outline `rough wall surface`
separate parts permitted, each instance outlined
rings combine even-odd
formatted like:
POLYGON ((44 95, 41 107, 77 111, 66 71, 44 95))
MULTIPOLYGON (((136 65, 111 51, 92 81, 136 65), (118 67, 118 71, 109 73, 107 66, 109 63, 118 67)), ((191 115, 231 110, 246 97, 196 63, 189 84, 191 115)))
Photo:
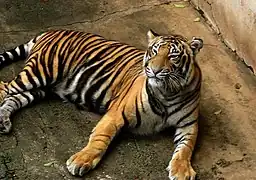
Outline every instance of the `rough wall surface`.
POLYGON ((239 57, 243 58, 246 64, 250 66, 254 69, 254 73, 256 73, 256 59, 255 55, 256 49, 256 1, 254 0, 195 0, 191 0, 196 6, 197 8, 202 10, 212 26, 217 32, 222 34, 225 42, 231 49, 237 53, 239 57))

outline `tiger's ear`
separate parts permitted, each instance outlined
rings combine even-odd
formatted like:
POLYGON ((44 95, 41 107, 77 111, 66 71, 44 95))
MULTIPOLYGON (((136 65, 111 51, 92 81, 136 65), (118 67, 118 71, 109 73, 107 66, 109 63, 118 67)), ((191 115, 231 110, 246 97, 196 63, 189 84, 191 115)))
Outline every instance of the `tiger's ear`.
POLYGON ((155 37, 160 36, 152 30, 150 29, 147 33, 148 43, 150 43, 155 37))
POLYGON ((190 47, 195 55, 196 54, 197 54, 203 46, 203 40, 199 38, 195 37, 194 36, 190 42, 190 47))

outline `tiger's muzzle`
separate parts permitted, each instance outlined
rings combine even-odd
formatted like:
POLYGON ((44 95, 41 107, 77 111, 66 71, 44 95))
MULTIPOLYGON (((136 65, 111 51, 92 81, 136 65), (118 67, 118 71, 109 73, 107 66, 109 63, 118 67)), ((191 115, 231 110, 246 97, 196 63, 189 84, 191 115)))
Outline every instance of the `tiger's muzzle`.
POLYGON ((148 78, 155 78, 160 80, 165 78, 166 77, 170 74, 170 70, 168 69, 155 69, 148 67, 146 67, 146 74, 148 78))
POLYGON ((148 77, 149 78, 156 78, 160 80, 166 78, 164 77, 168 76, 171 71, 171 64, 169 60, 168 53, 169 55, 169 46, 167 45, 161 45, 163 46, 159 47, 159 50, 157 54, 149 60, 145 69, 146 74, 148 77))

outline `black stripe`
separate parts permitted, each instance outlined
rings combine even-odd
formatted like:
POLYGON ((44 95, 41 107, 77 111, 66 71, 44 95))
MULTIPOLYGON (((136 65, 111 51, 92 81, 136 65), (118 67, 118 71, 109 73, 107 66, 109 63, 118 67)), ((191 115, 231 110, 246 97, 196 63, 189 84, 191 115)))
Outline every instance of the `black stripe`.
MULTIPOLYGON (((89 57, 90 53, 91 53, 96 49, 92 49, 92 50, 80 57, 78 58, 85 59, 85 61, 82 61, 85 63, 82 65, 88 66, 92 65, 92 64, 96 62, 91 60, 98 57, 91 58, 93 59, 89 59, 86 57, 89 57)), ((68 70, 72 69, 73 63, 71 62, 67 65, 64 66, 68 66, 68 70)), ((71 58, 73 59, 74 58, 70 56, 66 59, 71 58)), ((103 46, 97 47, 100 48, 104 46, 106 45, 101 45, 103 46)), ((76 54, 75 52, 73 56, 77 55, 76 54)), ((102 53, 104 52, 103 50, 102 53)))
MULTIPOLYGON (((97 136, 101 136, 106 137, 110 139, 113 138, 109 135, 105 134, 97 134, 97 136)), ((96 137, 96 136, 95 135, 95 137, 96 137)))
POLYGON ((94 139, 95 137, 94 135, 92 139, 90 142, 91 143, 92 142, 96 142, 94 141, 99 142, 101 142, 105 144, 106 147, 107 145, 108 147, 109 143, 101 139, 94 139))
POLYGON ((141 117, 138 107, 137 96, 135 99, 135 103, 136 107, 135 105, 136 112, 136 116, 137 122, 135 128, 136 128, 140 127, 141 123, 141 117))
POLYGON ((73 41, 71 36, 69 39, 68 44, 65 50, 64 52, 63 50, 64 56, 63 66, 64 65, 65 65, 68 59, 68 58, 72 52, 74 52, 75 47, 76 48, 78 49, 77 52, 73 54, 73 57, 71 57, 77 59, 80 54, 81 53, 76 53, 80 51, 80 52, 84 52, 82 48, 83 45, 86 45, 87 42, 86 41, 91 38, 91 36, 87 34, 83 35, 86 37, 80 37, 79 39, 79 37, 74 40, 73 41))
POLYGON ((11 101, 15 104, 17 108, 19 108, 19 104, 13 99, 11 98, 6 99, 10 101, 11 101))
POLYGON ((25 98, 28 102, 29 105, 32 101, 25 93, 21 92, 20 95, 25 98))
POLYGON ((33 96, 34 100, 35 101, 43 98, 44 97, 43 92, 45 91, 41 90, 34 90, 36 91, 32 91, 29 93, 33 96))
POLYGON ((4 105, 5 105, 8 100, 8 99, 5 98, 3 101, 4 102, 0 102, 2 103, 0 104, 2 108, 4 105))
POLYGON ((97 56, 101 59, 107 60, 112 58, 111 57, 107 58, 105 58, 115 51, 118 47, 119 49, 120 45, 121 44, 114 43, 112 44, 105 44, 106 48, 104 49, 100 52, 98 52, 97 56), (98 55, 99 54, 101 55, 98 55))
MULTIPOLYGON (((112 51, 108 51, 113 49, 114 48, 110 46, 106 46, 103 50, 102 48, 102 51, 98 52, 97 55, 92 58, 92 60, 92 61, 87 58, 90 54, 83 55, 85 56, 83 58, 85 59, 83 63, 83 66, 86 67, 93 68, 94 66, 98 66, 97 67, 106 61, 107 60, 103 58, 103 55, 108 55, 112 53, 112 51), (94 62, 93 60, 94 58, 95 60, 94 62)), ((75 67, 75 71, 78 67, 79 69, 79 65, 76 69, 75 67)))
POLYGON ((178 141, 176 147, 185 142, 194 141, 190 138, 186 138, 182 139, 179 143, 178 141))
MULTIPOLYGON (((22 90, 26 90, 26 87, 23 82, 21 78, 21 75, 20 74, 16 77, 15 82, 22 90)), ((17 90, 16 87, 15 89, 17 90)), ((13 85, 13 87, 14 87, 14 86, 13 85)), ((18 90, 18 92, 19 92, 19 91, 18 90)))
POLYGON ((37 52, 45 48, 45 46, 49 46, 47 45, 51 44, 52 40, 59 34, 57 31, 49 31, 45 34, 44 34, 36 44, 34 44, 33 49, 37 51, 34 51, 30 52, 30 55, 32 55, 37 52))
POLYGON ((48 65, 47 67, 50 73, 51 80, 52 78, 51 84, 55 82, 56 80, 57 79, 53 79, 54 75, 54 70, 56 67, 54 66, 54 62, 59 60, 57 59, 55 59, 56 53, 56 51, 58 47, 58 42, 61 40, 59 39, 52 47, 49 52, 48 55, 49 53, 48 60, 48 65))
MULTIPOLYGON (((59 42, 66 36, 69 34, 69 31, 64 31, 64 34, 63 31, 61 32, 56 36, 58 37, 54 37, 54 40, 56 40, 56 42, 52 42, 48 47, 47 51, 45 53, 49 55, 47 61, 48 61, 48 65, 47 68, 49 69, 51 80, 51 84, 55 82, 56 80, 57 79, 53 79, 54 74, 53 74, 55 66, 54 68, 54 62, 57 61, 58 61, 58 65, 59 64, 59 60, 57 59, 55 59, 56 53, 56 51, 58 47, 60 44, 59 42), (50 47, 51 45, 51 49, 50 47)), ((57 73, 58 75, 58 70, 57 73)))
MULTIPOLYGON (((121 97, 120 102, 118 106, 120 106, 120 105, 125 97, 126 97, 129 92, 130 88, 132 87, 134 83, 137 79, 137 76, 134 76, 132 81, 129 83, 127 83, 127 87, 126 85, 123 89, 127 89, 125 93, 126 94, 122 94, 122 99, 121 97)), ((120 94, 122 93, 124 92, 120 92, 120 94)), ((124 77, 123 79, 125 79, 124 77)))
POLYGON ((191 63, 190 55, 187 55, 187 60, 185 65, 185 69, 184 73, 186 73, 187 72, 188 74, 191 63))
POLYGON ((13 112, 11 111, 16 108, 9 104, 5 105, 10 108, 8 108, 4 109, 11 113, 13 112), (11 108, 12 110, 8 109, 11 108))
POLYGON ((114 55, 118 53, 122 50, 123 50, 123 48, 119 51, 114 54, 113 52, 121 46, 119 46, 115 45, 115 46, 111 44, 102 44, 106 41, 101 41, 96 44, 94 44, 93 48, 88 47, 84 48, 84 52, 85 51, 89 49, 91 50, 89 51, 88 51, 86 55, 88 56, 94 52, 96 52, 94 51, 100 49, 102 50, 96 54, 97 55, 90 59, 87 59, 89 60, 85 63, 89 63, 91 64, 96 62, 92 60, 96 60, 101 59, 104 61, 108 61, 106 60, 113 58, 114 55), (110 54, 112 55, 108 58, 104 58, 108 55, 110 55, 110 54), (112 49, 111 51, 107 51, 110 49, 112 49), (102 49, 101 48, 103 47, 106 47, 102 49), (98 46, 99 45, 101 46, 98 46))
MULTIPOLYGON (((190 96, 192 94, 196 91, 200 91, 201 85, 201 73, 199 76, 195 76, 192 81, 191 84, 192 84, 194 80, 198 80, 196 87, 192 92, 187 93, 187 96, 190 96)), ((176 99, 181 98, 185 99, 183 94, 179 95, 181 94, 177 94, 175 95, 170 97, 166 97, 166 101, 169 101, 170 102, 176 99)), ((176 104, 174 103, 175 104, 170 104, 172 105, 176 104)))
MULTIPOLYGON (((72 42, 72 38, 74 38, 79 39, 83 34, 84 33, 79 33, 73 34, 74 32, 72 33, 72 32, 66 36, 70 36, 69 37, 65 39, 65 41, 58 44, 58 49, 60 50, 58 56, 57 54, 58 58, 58 75, 56 81, 57 82, 61 80, 64 75, 65 77, 64 70, 65 64, 67 59, 69 58, 65 56, 71 43, 73 43, 75 42, 72 42), (65 50, 64 48, 65 46, 65 50)), ((62 39, 66 37, 64 36, 63 36, 62 39)))
MULTIPOLYGON (((86 104, 87 102, 90 109, 91 107, 93 111, 98 111, 102 101, 104 97, 100 96, 95 100, 93 98, 93 94, 99 90, 100 92, 101 88, 101 84, 102 86, 105 81, 109 78, 111 74, 108 75, 102 78, 94 84, 90 86, 86 93, 85 94, 85 98, 86 104)), ((100 72, 98 73, 102 75, 102 73, 100 72)), ((105 110, 102 111, 105 112, 105 110)))
POLYGON ((62 60, 63 60, 60 53, 59 55, 58 53, 58 72, 57 76, 56 81, 57 82, 61 81, 64 75, 64 74, 63 71, 64 73, 64 68, 62 64, 62 60))
POLYGON ((182 136, 178 139, 174 140, 174 144, 178 144, 177 143, 186 139, 185 135, 182 136))
POLYGON ((69 47, 69 51, 71 52, 74 51, 75 47, 76 49, 78 45, 80 46, 84 44, 84 42, 86 42, 85 44, 87 45, 89 44, 86 44, 88 40, 94 37, 97 37, 97 35, 91 34, 85 34, 86 37, 81 38, 79 42, 76 41, 79 39, 76 39, 73 43, 72 41, 72 45, 69 47), (75 43, 77 43, 76 46, 75 45, 74 47, 75 43))
MULTIPOLYGON (((118 72, 117 70, 114 76, 109 83, 109 85, 103 90, 102 91, 99 97, 96 101, 96 105, 97 107, 103 102, 101 102, 104 98, 108 89, 110 88, 113 83, 119 75, 121 71, 122 71, 125 66, 121 66, 120 68, 119 66, 118 72)), ((137 78, 134 78, 130 85, 130 87, 131 87, 136 79, 137 78)), ((125 95, 129 92, 126 92, 126 93, 123 97, 124 99, 125 95)), ((109 103, 111 102, 107 102, 107 105, 111 104, 109 103)), ((106 106, 106 110, 108 107, 109 106, 106 106)), ((120 103, 122 101, 121 99, 120 103)), ((130 89, 129 87, 128 89, 130 89)))
POLYGON ((2 55, 4 59, 3 62, 2 60, 3 65, 9 65, 11 62, 11 60, 8 54, 6 52, 2 54, 2 55))
POLYGON ((78 81, 78 83, 76 87, 76 91, 77 93, 80 97, 81 99, 82 94, 83 93, 81 93, 87 82, 90 77, 102 64, 98 64, 97 66, 93 66, 86 70, 80 77, 78 81))
MULTIPOLYGON (((104 64, 105 65, 102 69, 101 71, 102 73, 99 73, 96 77, 97 78, 102 75, 103 72, 104 73, 109 71, 111 70, 117 66, 119 65, 116 63, 120 62, 124 56, 131 52, 132 51, 128 51, 128 52, 119 56, 110 62, 106 61, 106 65, 104 64), (112 66, 116 65, 115 66, 115 67, 112 66)), ((126 60, 121 61, 124 62, 126 60)), ((108 58, 111 59, 111 58, 112 57, 108 58)), ((121 50, 123 50, 122 48, 121 50)))
POLYGON ((17 97, 13 95, 12 97, 14 98, 19 105, 18 107, 21 108, 22 107, 22 103, 20 99, 17 97))
POLYGON ((173 105, 179 104, 180 102, 180 105, 178 106, 172 111, 168 113, 168 117, 176 113, 181 110, 184 106, 192 101, 192 105, 199 97, 199 93, 198 91, 194 91, 196 92, 190 96, 192 97, 188 97, 188 99, 183 100, 179 102, 174 103, 173 105))
MULTIPOLYGON (((82 47, 81 51, 84 52, 86 50, 92 49, 90 51, 94 50, 95 47, 105 42, 107 42, 107 40, 104 40, 106 39, 99 37, 101 38, 98 38, 90 42, 86 42, 85 44, 86 45, 82 47)), ((98 36, 93 36, 96 37, 98 36)), ((106 45, 105 43, 104 45, 106 45)), ((99 48, 98 46, 97 48, 99 48)))
MULTIPOLYGON (((89 59, 85 58, 89 56, 90 52, 91 52, 96 49, 90 49, 92 50, 88 52, 82 56, 82 52, 83 53, 87 50, 85 49, 89 49, 88 46, 89 46, 94 42, 98 40, 98 39, 95 40, 89 43, 87 41, 91 38, 97 36, 95 35, 91 36, 85 38, 81 38, 81 40, 77 46, 74 47, 77 48, 76 53, 72 54, 74 55, 72 57, 71 54, 74 50, 72 47, 75 42, 73 42, 71 43, 71 47, 69 47, 67 48, 69 53, 68 52, 68 57, 66 57, 66 60, 69 58, 74 59, 72 60, 77 60, 77 58, 79 58, 83 60, 83 59, 87 59, 86 60, 87 63, 89 59)), ((71 68, 72 63, 70 63, 67 65, 64 66, 68 66, 68 69, 72 69, 71 68)), ((103 42, 103 41, 98 42, 100 43, 96 43, 99 44, 103 42)), ((64 62, 66 65, 66 61, 64 62)), ((104 46, 103 44, 101 47, 104 46)), ((99 46, 98 48, 100 48, 99 46)))
POLYGON ((23 44, 18 47, 20 51, 20 59, 22 59, 22 60, 26 59, 27 56, 29 52, 26 53, 25 51, 24 44, 23 44))
POLYGON ((174 139, 178 136, 182 134, 182 132, 179 133, 174 135, 174 139))
POLYGON ((17 50, 13 49, 9 51, 13 56, 13 61, 17 61, 20 60, 19 56, 16 51, 17 50))
POLYGON ((36 37, 31 41, 34 43, 36 43, 36 38, 38 37, 36 37))
POLYGON ((183 128, 191 125, 195 123, 196 121, 197 123, 197 119, 192 121, 191 121, 181 126, 179 126, 179 128, 183 128))
POLYGON ((180 146, 178 145, 183 145, 187 146, 191 151, 192 149, 192 147, 191 147, 187 144, 184 142, 179 143, 176 147, 180 146))
MULTIPOLYGON (((93 59, 99 60, 97 59, 102 59, 102 61, 104 61, 102 65, 103 66, 104 66, 101 70, 102 73, 109 72, 107 71, 111 69, 112 71, 114 67, 113 67, 121 57, 120 57, 113 59, 113 56, 115 54, 112 54, 111 53, 113 53, 113 51, 114 51, 119 47, 114 47, 116 48, 111 52, 109 53, 109 54, 113 55, 110 57, 108 58, 102 58, 101 55, 104 54, 105 49, 104 49, 97 54, 93 59)), ((99 78, 102 74, 100 73, 94 78, 99 78)), ((111 48, 109 47, 105 48, 107 49, 111 48)), ((90 60, 91 62, 92 64, 92 60, 90 60)), ((97 63, 99 62, 101 61, 97 61, 97 63)))
POLYGON ((174 145, 175 143, 178 147, 179 143, 180 143, 184 141, 186 141, 193 140, 191 138, 187 138, 186 135, 183 135, 182 137, 174 141, 174 145))
POLYGON ((156 98, 155 97, 152 93, 149 87, 148 80, 147 78, 146 87, 146 91, 148 96, 148 100, 151 108, 154 113, 162 117, 164 117, 164 107, 158 99, 156 98))
MULTIPOLYGON (((37 88, 37 85, 35 81, 32 77, 32 76, 26 68, 24 71, 25 72, 29 82, 33 87, 33 88, 37 88)), ((31 68, 31 70, 32 70, 32 69, 31 68)), ((37 78, 37 77, 36 76, 36 78, 37 78)))
MULTIPOLYGON (((20 91, 14 86, 12 85, 14 84, 10 84, 11 88, 15 89, 17 91, 15 93, 20 91)), ((10 91, 9 94, 14 93, 10 91)), ((9 90, 10 90, 10 89, 9 88, 9 90)))
MULTIPOLYGON (((46 80, 46 84, 51 84, 52 80, 52 76, 51 75, 47 73, 47 67, 49 66, 46 66, 46 62, 45 58, 46 60, 45 56, 50 45, 50 43, 46 45, 45 45, 43 49, 40 49, 40 53, 38 57, 37 55, 37 60, 34 60, 37 62, 41 64, 43 69, 43 71, 45 75, 46 80)), ((40 73, 39 69, 38 72, 39 73, 40 73)))
POLYGON ((182 121, 188 117, 194 112, 196 108, 198 108, 197 104, 194 108, 181 118, 177 121, 177 126, 179 126, 179 125, 182 121))
MULTIPOLYGON (((63 49, 65 45, 65 47, 64 52, 62 49, 63 53, 62 55, 61 53, 62 59, 62 65, 63 67, 68 66, 70 67, 68 69, 69 71, 71 67, 70 66, 72 64, 72 60, 69 64, 66 64, 68 60, 68 59, 77 60, 79 58, 80 58, 82 52, 83 52, 81 48, 82 48, 81 46, 85 44, 87 40, 87 38, 84 38, 79 36, 74 40, 71 39, 75 37, 71 37, 67 39, 68 40, 63 43, 63 49), (75 49, 75 48, 77 48, 76 52, 75 49), (75 43, 76 45, 75 47, 74 45, 75 43), (68 43, 68 45, 65 44, 68 43), (74 48, 72 47, 74 46, 74 48), (75 54, 74 52, 75 50, 75 54)), ((69 73, 68 71, 67 73, 69 73)))
POLYGON ((124 126, 127 127, 129 126, 129 122, 124 112, 124 110, 123 108, 122 115, 122 116, 124 120, 124 126))
POLYGON ((143 102, 142 92, 140 92, 140 99, 142 110, 145 114, 146 113, 143 102))
MULTIPOLYGON (((76 77, 79 72, 80 72, 82 68, 83 68, 85 67, 81 66, 80 67, 76 69, 70 78, 68 78, 65 86, 65 89, 69 88, 69 87, 76 77)), ((79 80, 78 81, 79 83, 79 80)))
MULTIPOLYGON (((34 74, 38 80, 40 84, 37 86, 45 86, 42 76, 42 73, 45 73, 40 71, 39 70, 39 66, 38 66, 40 62, 39 62, 35 60, 36 61, 31 61, 33 65, 34 66, 30 65, 28 66, 32 68, 31 69, 34 74)), ((44 71, 44 69, 42 70, 44 71)))
POLYGON ((3 64, 5 59, 4 58, 3 54, 0 54, 0 65, 2 65, 3 64))
POLYGON ((177 153, 177 151, 178 153, 180 149, 181 148, 177 149, 173 152, 173 155, 177 153))

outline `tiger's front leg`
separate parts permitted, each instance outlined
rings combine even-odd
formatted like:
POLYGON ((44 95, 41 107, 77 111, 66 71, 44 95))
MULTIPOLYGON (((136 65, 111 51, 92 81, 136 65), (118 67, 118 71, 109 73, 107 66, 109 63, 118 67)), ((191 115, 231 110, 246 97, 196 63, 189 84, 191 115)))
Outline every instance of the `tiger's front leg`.
POLYGON ((112 139, 117 135, 120 130, 124 125, 124 120, 121 114, 120 113, 120 117, 116 112, 107 112, 109 113, 105 114, 93 130, 91 135, 90 136, 88 144, 79 152, 70 157, 66 162, 67 168, 72 175, 77 175, 82 176, 87 172, 95 167, 99 162, 106 151, 112 139))
POLYGON ((196 173, 193 169, 191 165, 191 158, 196 141, 197 136, 198 132, 198 122, 196 121, 191 125, 183 127, 177 128, 175 134, 174 141, 175 145, 175 149, 171 160, 167 169, 169 172, 169 178, 172 180, 187 180, 187 179, 191 180, 195 180, 196 173))

